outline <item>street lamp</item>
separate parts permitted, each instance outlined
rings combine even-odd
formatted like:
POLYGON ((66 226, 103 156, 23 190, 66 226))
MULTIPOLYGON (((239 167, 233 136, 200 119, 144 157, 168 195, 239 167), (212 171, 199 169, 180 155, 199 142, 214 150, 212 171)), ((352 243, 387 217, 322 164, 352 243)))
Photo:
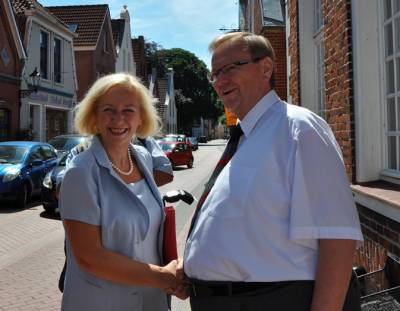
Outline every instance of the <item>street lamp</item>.
POLYGON ((37 70, 37 68, 36 66, 34 70, 29 76, 29 80, 31 80, 27 83, 29 88, 30 89, 24 90, 22 89, 19 91, 21 99, 22 98, 27 97, 31 95, 32 93, 36 93, 38 91, 40 80, 40 74, 37 70))

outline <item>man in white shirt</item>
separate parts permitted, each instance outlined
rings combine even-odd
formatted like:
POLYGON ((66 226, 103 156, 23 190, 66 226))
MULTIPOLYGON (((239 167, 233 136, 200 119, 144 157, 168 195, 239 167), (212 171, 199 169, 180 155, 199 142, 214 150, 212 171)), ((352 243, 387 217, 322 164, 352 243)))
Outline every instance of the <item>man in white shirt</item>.
POLYGON ((359 310, 359 306, 349 306, 345 298, 349 286, 356 243, 362 239, 358 217, 344 167, 341 151, 330 128, 324 120, 306 109, 281 101, 274 90, 275 78, 275 54, 268 40, 261 36, 248 33, 228 33, 211 42, 212 60, 211 82, 224 105, 238 117, 243 132, 236 153, 221 171, 196 217, 187 241, 184 257, 184 271, 191 283, 190 292, 192 310, 289 310, 293 311, 302 310, 359 310))

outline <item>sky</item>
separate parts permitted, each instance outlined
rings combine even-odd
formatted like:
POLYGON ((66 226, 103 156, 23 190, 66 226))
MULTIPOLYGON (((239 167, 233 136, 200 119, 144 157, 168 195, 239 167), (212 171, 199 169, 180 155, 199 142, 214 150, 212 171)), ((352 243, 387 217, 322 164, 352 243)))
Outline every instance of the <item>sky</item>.
POLYGON ((96 4, 108 4, 110 9, 111 18, 114 19, 118 18, 123 5, 127 5, 131 20, 131 32, 133 37, 144 36, 146 40, 156 42, 166 49, 175 48, 181 48, 194 53, 197 57, 205 62, 209 69, 211 56, 208 50, 208 44, 217 36, 224 33, 221 28, 229 29, 238 28, 238 0, 138 0, 134 1, 120 0, 112 0, 108 1, 96 0, 63 0, 60 4, 60 0, 37 0, 44 6, 71 5, 96 4))

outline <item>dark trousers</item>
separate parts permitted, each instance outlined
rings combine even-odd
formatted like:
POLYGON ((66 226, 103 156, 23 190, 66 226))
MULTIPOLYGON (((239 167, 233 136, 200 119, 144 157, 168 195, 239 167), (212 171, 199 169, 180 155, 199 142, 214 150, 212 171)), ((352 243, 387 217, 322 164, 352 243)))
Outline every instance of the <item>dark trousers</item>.
MULTIPOLYGON (((277 310, 282 311, 308 311, 310 310, 314 286, 314 281, 294 281, 292 282, 282 282, 282 286, 278 285, 236 295, 228 296, 196 296, 192 293, 190 297, 190 302, 192 311, 222 311, 226 310, 233 311, 273 311, 277 310)), ((343 311, 361 311, 360 300, 360 294, 357 280, 353 274, 344 304, 343 311)))
POLYGON ((225 310, 234 311, 272 311, 276 310, 283 311, 310 311, 311 301, 314 285, 314 281, 297 281, 295 282, 287 283, 283 286, 279 286, 271 288, 261 289, 251 292, 233 296, 221 296, 195 297, 191 294, 190 301, 192 311, 221 311, 225 310))

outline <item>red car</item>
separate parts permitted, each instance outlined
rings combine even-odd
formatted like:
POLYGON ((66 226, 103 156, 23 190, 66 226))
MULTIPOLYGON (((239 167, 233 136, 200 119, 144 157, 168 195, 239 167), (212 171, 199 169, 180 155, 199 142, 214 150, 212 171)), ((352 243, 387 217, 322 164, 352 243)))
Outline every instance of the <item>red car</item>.
POLYGON ((181 165, 187 165, 188 168, 192 168, 194 159, 192 153, 192 149, 190 144, 185 142, 178 142, 160 141, 159 144, 165 154, 169 159, 173 167, 181 165))

